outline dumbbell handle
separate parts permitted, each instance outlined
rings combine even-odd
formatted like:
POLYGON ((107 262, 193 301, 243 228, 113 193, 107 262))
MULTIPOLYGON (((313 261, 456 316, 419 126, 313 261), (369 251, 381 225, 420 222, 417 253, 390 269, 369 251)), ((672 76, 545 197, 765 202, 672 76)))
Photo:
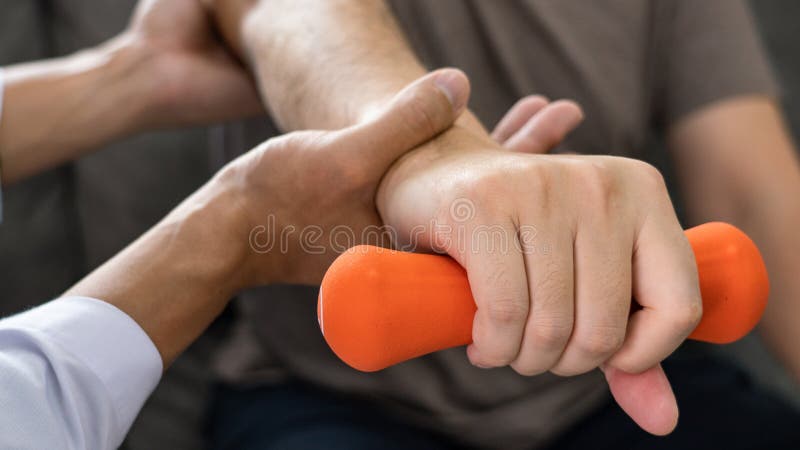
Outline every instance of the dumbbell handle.
MULTIPOLYGON (((438 350, 469 344, 472 339, 472 325, 476 308, 465 271, 458 263, 446 256, 409 253, 368 246, 357 246, 340 255, 329 268, 322 282, 318 304, 318 320, 327 343, 344 362, 361 371, 375 371, 438 350)), ((729 224, 712 222, 685 231, 696 257, 704 312, 701 322, 688 338, 713 343, 730 343, 746 335, 760 319, 767 302, 769 286, 766 268, 757 247, 743 232, 729 224)))

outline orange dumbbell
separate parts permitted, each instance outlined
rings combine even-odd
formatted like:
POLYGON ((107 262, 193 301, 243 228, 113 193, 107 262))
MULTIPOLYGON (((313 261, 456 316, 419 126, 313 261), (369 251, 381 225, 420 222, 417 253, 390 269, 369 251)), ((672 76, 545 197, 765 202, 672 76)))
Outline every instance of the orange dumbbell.
MULTIPOLYGON (((340 255, 329 268, 322 282, 318 305, 318 319, 325 339, 335 353, 350 366, 363 371, 375 371, 432 352, 470 343, 474 316, 476 309, 465 271, 458 263, 446 256, 407 253, 369 246, 357 246, 340 255)), ((704 311, 702 321, 688 338, 713 343, 730 343, 746 335, 758 322, 766 305, 769 287, 766 269, 757 247, 743 232, 729 224, 713 222, 687 230, 686 234, 696 257, 704 311)))

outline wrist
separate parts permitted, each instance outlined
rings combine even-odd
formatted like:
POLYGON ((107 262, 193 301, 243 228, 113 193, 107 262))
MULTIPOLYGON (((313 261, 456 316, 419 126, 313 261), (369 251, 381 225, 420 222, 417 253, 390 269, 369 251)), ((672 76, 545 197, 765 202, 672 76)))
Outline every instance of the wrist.
POLYGON ((161 353, 165 367, 206 329, 209 324, 223 311, 231 298, 246 285, 242 270, 245 253, 236 232, 234 217, 237 213, 227 191, 219 191, 212 181, 181 204, 157 225, 123 251, 68 290, 64 295, 78 295, 100 299, 114 305, 132 317, 147 333, 161 353))
POLYGON ((178 245, 176 249, 180 254, 174 257, 179 260, 186 260, 192 272, 203 285, 211 286, 228 296, 233 296, 239 291, 254 284, 253 277, 248 268, 248 264, 251 254, 248 238, 249 222, 240 194, 218 175, 187 199, 167 216, 158 226, 166 231, 178 245))
MULTIPOLYGON (((398 205, 403 202, 392 201, 396 196, 402 196, 400 190, 408 188, 407 181, 413 177, 415 173, 427 169, 433 169, 436 164, 454 155, 490 148, 494 146, 493 142, 481 125, 471 113, 467 112, 449 129, 437 137, 407 153, 394 162, 381 180, 376 196, 376 206, 385 224, 393 224, 398 216, 392 210, 394 206, 398 205)), ((434 188, 430 186, 422 189, 434 188)))
MULTIPOLYGON (((352 23, 348 27, 336 26, 353 32, 343 36, 321 36, 319 41, 310 42, 305 39, 286 39, 296 33, 298 25, 308 27, 308 10, 294 6, 282 6, 272 2, 261 3, 228 15, 238 17, 233 22, 236 26, 222 25, 235 31, 226 32, 228 43, 240 48, 239 52, 254 72, 263 97, 274 119, 281 129, 288 131, 307 129, 339 129, 367 121, 383 108, 406 86, 428 72, 407 48, 401 36, 377 37, 371 35, 369 30, 352 23), (363 54, 356 44, 362 39, 377 39, 375 53, 363 54), (331 70, 327 65, 340 59, 344 61, 331 70), (323 66, 307 64, 316 60, 323 61, 323 66)), ((345 22, 352 19, 334 2, 316 2, 314 16, 328 17, 323 28, 340 16, 345 22)), ((370 14, 379 2, 360 6, 362 14, 370 14)), ((319 29, 309 33, 315 35, 319 29)))
POLYGON ((276 188, 255 175, 251 165, 240 159, 228 165, 220 171, 202 188, 173 213, 182 220, 197 224, 198 232, 206 253, 213 255, 218 264, 213 271, 225 278, 225 286, 234 293, 247 288, 285 281, 289 278, 285 271, 287 267, 283 258, 286 251, 283 231, 293 225, 282 225, 282 220, 291 215, 274 209, 269 199, 271 195, 276 195, 276 188))

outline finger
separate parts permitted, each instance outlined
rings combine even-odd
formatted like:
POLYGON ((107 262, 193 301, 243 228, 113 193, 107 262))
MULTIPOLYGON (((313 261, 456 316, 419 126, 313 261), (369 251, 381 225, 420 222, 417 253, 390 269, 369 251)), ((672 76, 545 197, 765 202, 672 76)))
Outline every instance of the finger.
MULTIPOLYGON (((614 226, 594 217, 581 225, 575 239, 575 323, 572 334, 561 358, 551 372, 565 376, 578 375, 594 369, 607 360, 623 345, 631 302, 631 247, 632 237, 616 230, 614 226)), ((597 204, 600 199, 586 199, 597 204)))
POLYGON ((604 367, 603 371, 613 397, 620 407, 644 430, 652 434, 661 436, 666 435, 674 430, 678 421, 679 412, 676 400, 669 382, 660 364, 638 374, 630 374, 612 367, 604 367))
POLYGON ((345 152, 340 156, 353 162, 368 173, 381 176, 396 159, 418 145, 424 143, 451 126, 465 108, 468 100, 470 88, 466 75, 458 69, 441 69, 422 77, 405 88, 393 98, 389 105, 373 118, 366 122, 344 130, 338 151, 345 152))
POLYGON ((526 234, 525 225, 520 226, 520 239, 524 244, 524 254, 531 300, 531 308, 525 328, 522 344, 518 357, 511 365, 514 370, 525 376, 536 375, 550 370, 560 358, 573 331, 574 315, 573 296, 574 292, 573 247, 572 231, 564 232, 564 227, 560 224, 554 224, 550 227, 536 230, 533 236, 526 234))
POLYGON ((522 339, 524 327, 528 316, 529 298, 524 259, 517 241, 517 231, 513 223, 509 223, 502 226, 476 227, 472 229, 469 235, 474 246, 465 251, 465 266, 477 308, 473 326, 473 342, 467 349, 468 357, 473 364, 480 367, 497 367, 507 365, 517 357, 522 339))
POLYGON ((702 307, 696 265, 693 253, 668 200, 663 207, 654 204, 634 243, 632 275, 634 297, 641 308, 632 314, 629 320, 626 339, 621 349, 608 361, 609 365, 630 373, 638 373, 656 365, 673 352, 695 328, 702 314, 702 307))
POLYGON ((512 136, 517 132, 532 118, 550 102, 546 97, 539 95, 529 95, 517 101, 498 123, 490 136, 498 143, 502 145, 512 136))
POLYGON ((512 151, 530 153, 545 153, 561 143, 567 135, 577 127, 582 121, 584 116, 581 108, 577 103, 567 100, 559 100, 546 106, 535 115, 518 131, 504 142, 504 147, 512 151))

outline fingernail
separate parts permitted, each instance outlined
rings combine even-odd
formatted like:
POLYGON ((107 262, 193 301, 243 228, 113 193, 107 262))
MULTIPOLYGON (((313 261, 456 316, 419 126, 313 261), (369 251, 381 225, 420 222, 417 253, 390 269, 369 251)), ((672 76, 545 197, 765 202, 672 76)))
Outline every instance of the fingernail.
POLYGON ((454 69, 442 69, 437 72, 434 77, 434 82, 439 89, 443 92, 448 99, 455 113, 459 114, 465 109, 468 97, 469 89, 469 85, 466 77, 460 70, 454 69))

